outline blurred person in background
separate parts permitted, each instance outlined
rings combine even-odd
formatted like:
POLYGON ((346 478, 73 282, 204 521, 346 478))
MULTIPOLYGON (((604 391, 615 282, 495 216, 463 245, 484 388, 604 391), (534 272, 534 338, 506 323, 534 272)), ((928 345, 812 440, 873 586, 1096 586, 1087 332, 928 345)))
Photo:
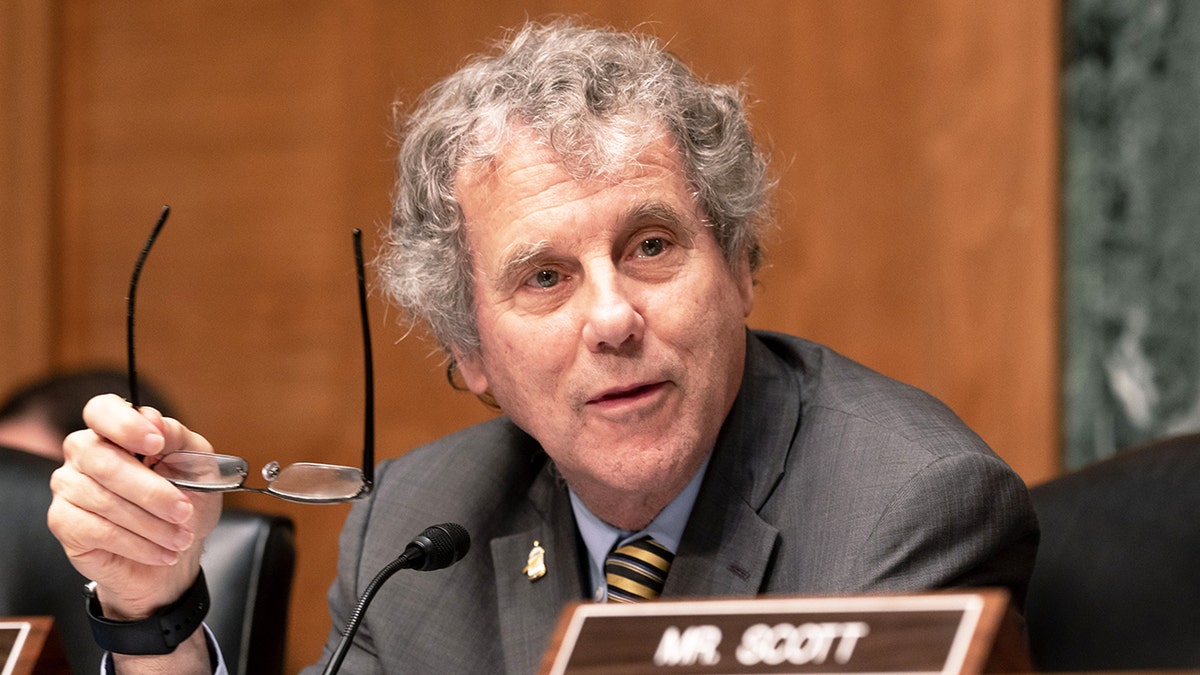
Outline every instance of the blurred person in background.
MULTIPOLYGON (((99 367, 62 372, 35 379, 10 392, 0 407, 0 446, 27 452, 61 462, 63 457, 62 444, 66 436, 75 431, 86 428, 82 414, 83 407, 90 398, 102 393, 114 393, 128 397, 128 376, 124 370, 99 367)), ((143 392, 145 404, 158 409, 169 415, 169 407, 164 398, 151 384, 139 387, 143 392)))

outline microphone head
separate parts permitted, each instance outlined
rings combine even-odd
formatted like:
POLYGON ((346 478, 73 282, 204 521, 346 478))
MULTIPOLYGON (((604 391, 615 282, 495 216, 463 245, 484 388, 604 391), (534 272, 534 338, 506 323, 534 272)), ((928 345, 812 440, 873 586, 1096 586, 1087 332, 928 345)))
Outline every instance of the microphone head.
POLYGON ((418 548, 421 556, 414 556, 412 570, 429 571, 445 568, 457 562, 470 550, 470 537, 466 529, 455 523, 445 523, 426 528, 409 546, 410 550, 414 547, 418 548))

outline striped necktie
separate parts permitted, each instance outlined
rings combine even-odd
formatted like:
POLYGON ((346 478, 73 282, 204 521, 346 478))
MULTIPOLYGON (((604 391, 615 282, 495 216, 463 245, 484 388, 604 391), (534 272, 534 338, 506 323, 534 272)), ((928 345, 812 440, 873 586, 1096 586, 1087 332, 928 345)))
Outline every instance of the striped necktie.
POLYGON ((656 598, 661 594, 667 573, 675 555, 651 537, 646 536, 629 543, 613 551, 606 559, 605 566, 609 602, 638 602, 656 598))

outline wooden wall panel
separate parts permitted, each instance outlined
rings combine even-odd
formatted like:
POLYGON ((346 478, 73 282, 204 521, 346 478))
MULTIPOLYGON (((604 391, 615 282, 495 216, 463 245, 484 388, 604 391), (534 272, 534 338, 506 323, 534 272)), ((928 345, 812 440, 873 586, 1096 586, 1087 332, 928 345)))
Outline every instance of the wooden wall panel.
POLYGON ((51 198, 54 142, 55 13, 53 5, 35 0, 16 0, 0 5, 0 290, 0 391, 41 374, 54 365, 53 333, 54 259, 51 245, 55 208, 51 198))
MULTIPOLYGON (((50 296, 30 299, 65 319, 40 325, 52 334, 60 363, 121 360, 123 301, 130 267, 162 204, 172 205, 173 217, 143 276, 139 324, 140 364, 177 398, 186 421, 224 450, 252 460, 357 462, 361 387, 349 229, 363 227, 371 247, 387 214, 392 170, 389 107, 396 97, 405 102, 525 16, 580 12, 623 27, 641 25, 664 36, 702 75, 748 83, 758 135, 772 148, 779 179, 778 219, 751 324, 812 337, 943 398, 1031 483, 1057 471, 1056 85, 1058 44, 1056 3, 961 2, 949 0, 826 3, 783 0, 571 0, 287 2, 75 0, 62 4, 62 37, 51 38, 62 64, 57 93, 53 205, 61 230, 47 256, 56 271, 50 296)), ((381 459, 490 415, 470 396, 449 390, 433 347, 396 327, 396 311, 374 301, 381 459)), ((300 552, 289 671, 315 659, 329 626, 323 594, 334 574, 336 535, 346 507, 301 507, 254 496, 234 496, 229 502, 288 513, 298 522, 300 552)), ((38 222, 3 230, 3 255, 26 245, 38 222)))

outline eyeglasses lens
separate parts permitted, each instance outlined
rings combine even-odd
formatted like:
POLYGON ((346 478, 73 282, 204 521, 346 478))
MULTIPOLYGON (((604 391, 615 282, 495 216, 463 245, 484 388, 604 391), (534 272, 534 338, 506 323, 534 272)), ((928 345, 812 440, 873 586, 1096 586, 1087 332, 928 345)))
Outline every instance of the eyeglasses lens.
POLYGON ((235 456, 184 451, 167 454, 153 467, 154 471, 179 487, 213 490, 223 490, 234 489, 242 485, 248 472, 248 466, 244 459, 235 456))
POLYGON ((364 477, 360 469, 337 465, 301 462, 283 467, 270 482, 270 491, 281 496, 299 499, 320 500, 342 500, 351 499, 359 495, 364 487, 364 477))

